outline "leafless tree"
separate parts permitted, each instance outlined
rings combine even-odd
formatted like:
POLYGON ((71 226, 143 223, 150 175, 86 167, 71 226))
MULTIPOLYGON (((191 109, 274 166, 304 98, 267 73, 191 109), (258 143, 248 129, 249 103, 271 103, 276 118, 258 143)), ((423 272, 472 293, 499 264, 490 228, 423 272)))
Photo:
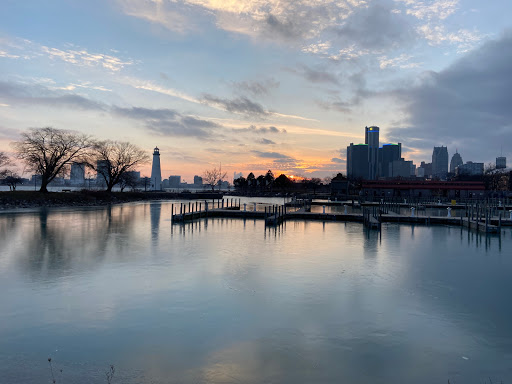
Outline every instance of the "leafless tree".
POLYGON ((85 160, 91 147, 92 142, 89 136, 68 130, 63 130, 50 127, 43 128, 33 128, 21 134, 21 140, 13 143, 13 147, 17 153, 17 157, 23 161, 28 169, 35 172, 41 176, 41 185, 40 192, 48 193, 47 186, 56 176, 65 173, 67 165, 74 161, 80 162, 85 160))
POLYGON ((119 182, 119 186, 122 193, 123 192, 125 188, 129 187, 132 191, 134 191, 139 181, 135 175, 131 172, 125 172, 120 178, 119 182))
POLYGON ((5 177, 8 173, 8 169, 4 168, 6 166, 10 165, 11 163, 9 158, 4 152, 0 152, 0 177, 5 177))
POLYGON ((88 165, 97 172, 98 176, 104 178, 107 188, 107 192, 111 192, 113 187, 118 184, 125 173, 133 170, 138 165, 149 162, 150 158, 146 152, 135 145, 128 142, 123 142, 107 140, 105 141, 99 141, 94 144, 93 155, 88 165))
POLYGON ((213 192, 214 190, 216 185, 220 184, 225 177, 226 179, 227 173, 225 172, 223 173, 219 167, 219 169, 215 168, 214 168, 210 170, 205 170, 203 174, 203 180, 204 184, 209 185, 212 189, 213 192))

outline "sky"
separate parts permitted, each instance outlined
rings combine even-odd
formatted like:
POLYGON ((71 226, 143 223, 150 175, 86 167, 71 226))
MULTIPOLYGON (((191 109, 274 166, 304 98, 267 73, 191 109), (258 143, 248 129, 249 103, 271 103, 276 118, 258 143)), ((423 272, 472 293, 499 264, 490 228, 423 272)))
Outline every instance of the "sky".
MULTIPOLYGON (((12 154, 12 143, 26 129, 50 126, 82 132, 103 139, 129 141, 152 153, 154 146, 160 147, 162 176, 181 175, 183 180, 193 183, 193 176, 220 165, 230 178, 235 172, 263 174, 270 168, 274 173, 306 177, 326 177, 346 170, 346 146, 364 142, 364 126, 380 126, 381 143, 401 142, 405 159, 430 162, 434 146, 447 145, 450 159, 457 149, 464 161, 489 163, 502 153, 512 162, 512 39, 511 2, 503 0, 365 0, 1 0, 0 5, 0 150, 12 154)), ((141 167, 141 175, 150 175, 151 163, 141 167)))

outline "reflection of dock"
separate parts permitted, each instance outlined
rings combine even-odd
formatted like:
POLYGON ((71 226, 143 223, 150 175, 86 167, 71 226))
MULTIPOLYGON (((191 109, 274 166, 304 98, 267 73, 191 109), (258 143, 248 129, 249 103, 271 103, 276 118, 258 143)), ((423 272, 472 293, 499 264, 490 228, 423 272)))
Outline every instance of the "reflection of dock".
POLYGON ((253 209, 247 209, 247 206, 241 207, 239 203, 224 206, 219 203, 215 204, 205 202, 200 204, 182 204, 172 208, 172 222, 177 223, 182 223, 204 218, 228 218, 264 220, 267 226, 276 226, 288 220, 323 221, 356 222, 362 223, 369 229, 380 229, 382 223, 400 223, 426 225, 438 225, 459 226, 480 232, 491 234, 500 232, 500 226, 512 225, 512 220, 484 219, 478 217, 478 220, 465 217, 428 216, 412 216, 402 215, 391 210, 374 207, 363 209, 362 213, 318 213, 308 211, 308 207, 300 206, 279 205, 265 206, 264 211, 253 209))

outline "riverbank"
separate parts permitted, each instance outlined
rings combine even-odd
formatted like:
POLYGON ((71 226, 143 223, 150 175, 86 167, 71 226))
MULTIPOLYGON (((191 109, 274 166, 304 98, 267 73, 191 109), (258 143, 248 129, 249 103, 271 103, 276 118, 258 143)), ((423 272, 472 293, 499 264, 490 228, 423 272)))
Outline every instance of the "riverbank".
POLYGON ((161 192, 114 192, 110 193, 103 191, 91 191, 84 190, 80 191, 40 193, 36 191, 24 191, 0 192, 0 211, 5 210, 45 207, 76 207, 99 206, 139 201, 158 200, 185 199, 199 198, 200 199, 213 199, 222 198, 222 194, 214 193, 206 193, 192 194, 161 192))

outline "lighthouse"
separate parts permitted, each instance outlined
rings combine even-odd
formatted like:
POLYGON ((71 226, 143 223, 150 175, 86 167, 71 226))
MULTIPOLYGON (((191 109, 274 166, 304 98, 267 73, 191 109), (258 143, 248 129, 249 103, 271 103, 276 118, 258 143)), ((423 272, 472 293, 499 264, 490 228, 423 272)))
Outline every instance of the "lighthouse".
POLYGON ((151 176, 151 190, 154 191, 160 191, 162 187, 161 184, 161 176, 160 157, 159 148, 155 147, 153 155, 152 169, 151 176))

